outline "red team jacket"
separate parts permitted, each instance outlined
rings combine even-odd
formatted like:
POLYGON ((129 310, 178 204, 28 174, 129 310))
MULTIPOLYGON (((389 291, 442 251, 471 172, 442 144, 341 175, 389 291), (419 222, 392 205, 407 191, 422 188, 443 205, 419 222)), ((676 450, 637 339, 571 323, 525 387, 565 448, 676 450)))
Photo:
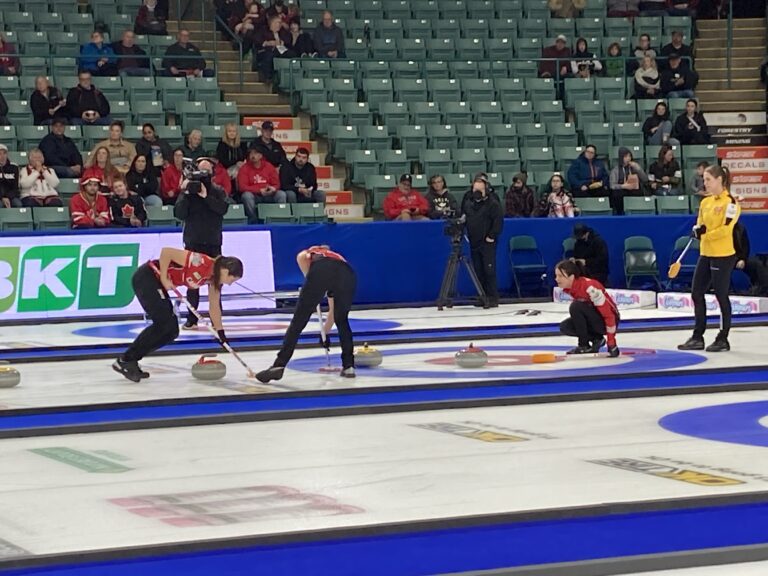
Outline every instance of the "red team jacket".
POLYGON ((404 195, 399 188, 394 188, 383 201, 383 210, 386 218, 391 220, 397 218, 406 209, 415 210, 417 214, 425 216, 429 209, 428 201, 417 190, 412 190, 408 195, 404 195))
MULTIPOLYGON (((174 286, 178 287, 183 286, 188 288, 197 289, 204 285, 212 278, 214 269, 215 259, 203 254, 192 252, 188 252, 185 265, 181 266, 172 261, 168 270, 168 276, 174 286)), ((155 274, 158 279, 160 278, 159 260, 154 260, 149 263, 155 274)))
POLYGON ((570 294, 574 301, 587 302, 591 303, 597 310, 603 318, 605 323, 607 335, 607 341, 609 346, 616 346, 616 332, 619 316, 617 306, 602 284, 595 280, 584 277, 580 277, 575 279, 571 288, 563 290, 568 294, 570 294))
POLYGON ((90 228, 95 227, 95 218, 100 217, 105 220, 108 226, 111 220, 109 207, 107 197, 101 194, 97 194, 95 201, 91 205, 82 192, 72 197, 70 201, 70 209, 73 228, 90 228))
POLYGON ((248 162, 242 165, 238 173, 237 180, 238 189, 240 193, 249 192, 260 195, 267 186, 271 186, 278 190, 280 189, 280 182, 277 170, 273 165, 262 159, 261 166, 257 168, 252 163, 248 162))

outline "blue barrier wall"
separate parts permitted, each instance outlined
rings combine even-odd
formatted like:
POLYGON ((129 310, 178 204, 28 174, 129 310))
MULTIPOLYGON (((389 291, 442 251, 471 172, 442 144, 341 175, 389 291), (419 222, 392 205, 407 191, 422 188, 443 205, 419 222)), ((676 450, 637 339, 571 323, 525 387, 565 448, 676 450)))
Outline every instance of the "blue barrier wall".
MULTIPOLYGON (((430 301, 436 300, 449 250, 449 240, 443 235, 441 222, 378 222, 366 224, 294 225, 272 226, 276 286, 284 290, 301 284, 302 277, 295 264, 295 253, 310 244, 327 243, 344 254, 358 273, 357 303, 430 301)), ((570 235, 575 221, 585 223, 600 233, 609 245, 611 271, 610 278, 612 287, 624 287, 623 260, 624 238, 636 235, 650 236, 658 255, 659 267, 664 278, 675 240, 682 235, 688 236, 696 216, 685 216, 647 216, 601 217, 573 219, 506 219, 498 255, 498 279, 501 293, 509 293, 512 285, 508 254, 509 239, 514 235, 534 235, 549 269, 549 279, 553 282, 553 266, 562 258, 562 241, 570 235)), ((768 236, 762 232, 768 228, 768 214, 750 214, 742 216, 742 222, 748 227, 753 252, 768 252, 768 236)), ((471 285, 462 271, 459 287, 464 294, 472 294, 471 285)))

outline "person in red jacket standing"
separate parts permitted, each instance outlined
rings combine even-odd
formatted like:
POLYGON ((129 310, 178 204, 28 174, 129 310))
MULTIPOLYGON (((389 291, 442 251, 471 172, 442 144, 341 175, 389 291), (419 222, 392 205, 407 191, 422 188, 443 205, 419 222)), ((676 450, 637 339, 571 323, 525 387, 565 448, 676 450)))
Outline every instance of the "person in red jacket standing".
POLYGON ((403 174, 400 178, 398 187, 394 188, 386 198, 383 203, 383 210, 387 220, 399 220, 403 221, 422 220, 428 220, 429 205, 425 197, 412 188, 412 180, 411 176, 407 174, 403 174))
POLYGON ((621 354, 616 341, 617 327, 620 319, 617 306, 602 284, 585 276, 583 267, 580 263, 565 259, 555 266, 555 278, 558 286, 574 299, 569 308, 570 317, 560 324, 561 334, 578 337, 578 345, 566 354, 578 354, 597 353, 607 343, 609 356, 615 358, 621 354))
POLYGON ((280 181, 277 169, 269 162, 263 160, 263 155, 259 148, 251 148, 248 153, 247 162, 241 167, 237 177, 237 186, 250 224, 258 221, 257 205, 261 203, 272 203, 283 204, 287 203, 287 196, 285 192, 280 190, 280 181))
POLYGON ((100 193, 101 181, 96 177, 88 177, 81 182, 81 191, 70 199, 70 209, 73 228, 77 229, 106 227, 110 225, 110 211, 107 198, 100 193))
POLYGON ((184 155, 183 151, 177 148, 173 153, 173 161, 166 166, 163 170, 161 176, 160 188, 163 204, 168 205, 174 205, 181 191, 182 174, 184 155))

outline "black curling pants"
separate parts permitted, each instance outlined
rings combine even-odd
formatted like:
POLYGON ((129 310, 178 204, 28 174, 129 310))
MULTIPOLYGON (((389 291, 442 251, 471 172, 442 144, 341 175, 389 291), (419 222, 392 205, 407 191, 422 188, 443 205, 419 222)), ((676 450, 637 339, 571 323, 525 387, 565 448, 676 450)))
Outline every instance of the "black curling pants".
POLYGON ((125 361, 138 361, 158 349, 174 341, 179 333, 178 320, 174 312, 171 300, 153 271, 147 263, 137 269, 132 278, 132 284, 136 295, 147 316, 153 322, 141 332, 123 355, 125 361))
POLYGON ((498 301, 499 295, 497 285, 496 260, 498 242, 488 243, 483 239, 482 244, 471 245, 471 258, 474 270, 485 293, 489 301, 498 301))
MULTIPOLYGON (((215 258, 221 255, 221 245, 205 244, 189 244, 184 246, 186 250, 203 254, 215 258)), ((200 298, 200 293, 199 289, 186 288, 186 300, 191 307, 198 309, 200 298)), ((188 314, 188 320, 195 324, 198 322, 196 317, 190 311, 188 314)))
POLYGON ((695 269, 692 282, 692 297, 695 314, 695 324, 693 337, 702 338, 706 329, 706 308, 705 295, 712 286, 720 308, 721 320, 719 338, 727 338, 730 330, 732 313, 729 295, 731 277, 736 261, 736 255, 724 257, 716 257, 700 256, 695 269))
POLYGON ((312 263, 300 293, 294 315, 288 328, 274 365, 285 367, 294 353, 299 337, 326 293, 332 294, 334 301, 334 318, 342 351, 342 367, 346 368, 354 366, 353 336, 348 319, 356 288, 356 275, 347 263, 328 258, 322 258, 312 263))
POLYGON ((561 333, 568 336, 573 336, 578 337, 578 346, 589 346, 590 344, 599 340, 606 334, 606 329, 603 317, 591 303, 580 301, 573 301, 569 308, 570 318, 561 322, 560 327, 561 333))

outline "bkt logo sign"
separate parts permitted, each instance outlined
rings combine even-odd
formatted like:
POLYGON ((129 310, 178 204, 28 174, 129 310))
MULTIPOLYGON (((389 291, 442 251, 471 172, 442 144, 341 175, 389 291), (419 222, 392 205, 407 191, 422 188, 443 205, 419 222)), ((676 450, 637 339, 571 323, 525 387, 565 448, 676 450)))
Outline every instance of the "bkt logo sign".
POLYGON ((0 248, 0 313, 14 309, 18 312, 60 311, 69 309, 76 304, 76 309, 96 309, 121 308, 130 304, 134 296, 131 284, 131 277, 138 264, 140 244, 99 244, 84 248, 79 245, 57 245, 29 247, 10 247, 0 248))

